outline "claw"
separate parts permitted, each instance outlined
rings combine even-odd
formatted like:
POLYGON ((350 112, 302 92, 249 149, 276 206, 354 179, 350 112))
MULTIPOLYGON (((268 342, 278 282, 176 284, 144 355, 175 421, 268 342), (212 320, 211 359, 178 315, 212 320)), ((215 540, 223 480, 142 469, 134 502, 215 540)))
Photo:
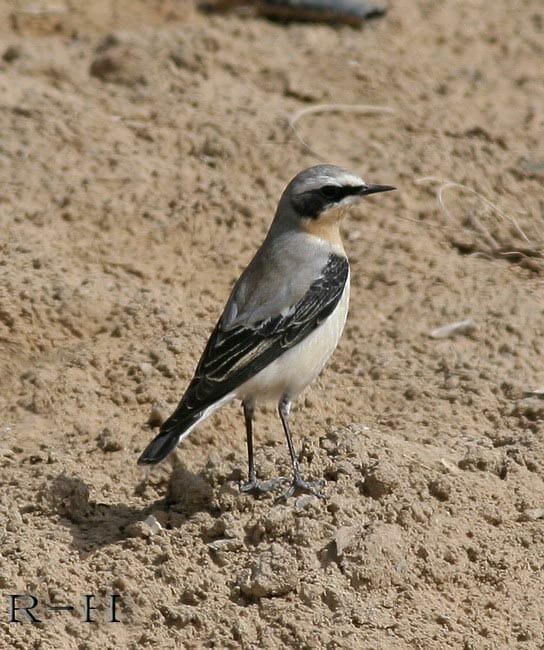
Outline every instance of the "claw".
POLYGON ((299 477, 295 477, 292 482, 291 487, 278 499, 286 500, 299 492, 303 492, 325 500, 327 496, 317 490, 325 485, 325 481, 321 479, 314 481, 306 481, 299 477))
POLYGON ((289 478, 284 476, 266 481, 259 481, 255 478, 251 479, 245 483, 241 483, 239 488, 242 493, 264 494, 279 488, 281 484, 289 480, 289 478))

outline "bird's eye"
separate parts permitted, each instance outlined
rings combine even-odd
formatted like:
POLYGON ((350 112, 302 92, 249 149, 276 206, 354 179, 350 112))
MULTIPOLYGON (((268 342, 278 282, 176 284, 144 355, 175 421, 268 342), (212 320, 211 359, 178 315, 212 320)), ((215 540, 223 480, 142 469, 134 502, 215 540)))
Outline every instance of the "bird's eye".
POLYGON ((337 186, 328 185, 322 187, 320 191, 323 196, 327 199, 332 200, 338 200, 342 195, 341 188, 337 186))

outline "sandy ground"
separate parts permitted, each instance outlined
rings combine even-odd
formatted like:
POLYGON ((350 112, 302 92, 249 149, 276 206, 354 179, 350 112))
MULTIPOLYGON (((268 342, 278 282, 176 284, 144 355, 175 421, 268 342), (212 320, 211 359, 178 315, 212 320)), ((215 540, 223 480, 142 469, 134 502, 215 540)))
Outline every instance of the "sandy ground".
MULTIPOLYGON (((9 1, 0 4, 0 331, 1 413, 0 571, 2 648, 329 648, 544 648, 544 482, 544 401, 523 394, 544 387, 544 317, 542 260, 538 256, 544 240, 543 150, 544 106, 544 11, 540 0, 392 1, 388 15, 359 29, 308 24, 280 24, 245 15, 203 15, 189 2, 171 0, 9 1), (149 414, 168 413, 179 399, 232 284, 264 236, 283 187, 298 170, 323 160, 348 166, 372 182, 395 184, 400 191, 369 198, 345 223, 346 246, 352 263, 352 305, 344 338, 330 365, 294 408, 293 426, 305 476, 326 479, 326 502, 304 495, 279 504, 272 495, 257 499, 237 492, 246 464, 243 423, 238 404, 224 408, 182 443, 174 469, 169 462, 147 473, 135 465, 139 453, 154 434, 149 414), (296 125, 316 156, 302 146, 288 126, 288 117, 302 109, 330 103, 372 106, 380 109, 306 114, 296 125), (9 624, 9 594, 34 594, 41 623, 9 624), (441 340, 428 337, 434 328, 469 317, 477 324, 471 333, 441 340), (83 622, 83 594, 93 594, 92 623, 83 622), (118 594, 117 623, 111 623, 111 594, 118 594), (46 609, 52 605, 74 605, 72 612, 46 609)), ((288 471, 288 456, 273 406, 257 413, 258 465, 264 477, 288 471)))

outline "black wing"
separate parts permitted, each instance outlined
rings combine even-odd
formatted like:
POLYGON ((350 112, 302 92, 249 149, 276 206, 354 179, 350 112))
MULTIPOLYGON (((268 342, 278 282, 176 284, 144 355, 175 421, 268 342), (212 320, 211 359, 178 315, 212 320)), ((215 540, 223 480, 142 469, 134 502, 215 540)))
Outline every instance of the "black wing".
POLYGON ((203 353, 194 377, 178 407, 188 413, 201 411, 237 388, 272 362, 284 352, 301 341, 320 325, 334 310, 342 295, 349 272, 349 264, 345 257, 332 254, 318 279, 313 282, 305 295, 285 317, 281 315, 258 322, 249 326, 240 326, 227 330, 222 328, 220 322, 216 326, 203 353))

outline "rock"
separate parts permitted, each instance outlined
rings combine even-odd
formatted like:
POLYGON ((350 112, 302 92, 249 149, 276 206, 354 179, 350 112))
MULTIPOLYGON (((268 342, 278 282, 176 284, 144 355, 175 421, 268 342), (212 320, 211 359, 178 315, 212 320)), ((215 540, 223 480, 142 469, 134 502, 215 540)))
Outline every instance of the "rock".
POLYGON ((398 484, 396 468, 389 463, 380 461, 380 463, 375 465, 367 470, 363 486, 363 493, 367 496, 375 499, 379 499, 393 492, 398 484))
POLYGON ((213 551, 218 552, 223 551, 228 552, 238 550, 242 548, 242 543, 240 540, 231 538, 221 538, 207 543, 208 548, 213 551))
POLYGON ((256 598, 261 598, 284 595, 295 590, 297 585, 297 563, 290 553, 284 548, 278 544, 272 544, 270 548, 262 553, 252 561, 248 568, 243 571, 238 580, 238 584, 242 593, 246 596, 256 598))
POLYGON ((76 523, 81 523, 86 520, 90 510, 89 497, 89 489, 87 485, 77 477, 70 477, 63 474, 56 478, 49 495, 59 513, 59 514, 76 523))
POLYGON ((135 522, 126 527, 125 532, 130 537, 147 538, 160 532, 163 528, 162 526, 155 516, 151 514, 144 520, 135 522))
POLYGON ((2 55, 2 60, 7 63, 10 63, 20 58, 21 54, 21 51, 19 47, 15 45, 9 45, 4 51, 2 55))
POLYGON ((147 423, 150 427, 158 427, 162 425, 168 417, 169 411, 166 406, 160 403, 154 403, 151 410, 148 418, 147 423))
POLYGON ((523 512, 520 516, 518 520, 521 521, 533 521, 544 518, 544 508, 536 508, 534 509, 528 509, 523 512))
POLYGON ((105 452, 109 453, 122 450, 123 446, 121 443, 108 428, 104 428, 101 434, 96 438, 97 446, 105 452))
POLYGON ((345 550, 346 550, 353 546, 358 540, 361 534, 361 530, 359 525, 355 525, 351 526, 343 526, 338 529, 335 535, 334 540, 337 555, 342 556, 345 550))
POLYGON ((430 337, 436 339, 450 338, 461 334, 465 335, 473 333, 476 330, 477 326, 475 321, 471 319, 466 319, 461 321, 453 322, 432 330, 429 334, 430 337))
POLYGON ((428 488, 431 495, 440 501, 447 501, 451 494, 451 484, 449 480, 444 477, 439 477, 429 483, 428 488))
POLYGON ((145 63, 141 52, 139 48, 133 44, 128 43, 124 44, 120 43, 109 47, 106 52, 98 54, 90 64, 89 75, 103 82, 124 85, 129 87, 148 84, 144 73, 145 63))
POLYGON ((154 534, 161 531, 163 527, 154 515, 150 514, 144 521, 144 525, 145 524, 149 527, 153 534, 154 534))

